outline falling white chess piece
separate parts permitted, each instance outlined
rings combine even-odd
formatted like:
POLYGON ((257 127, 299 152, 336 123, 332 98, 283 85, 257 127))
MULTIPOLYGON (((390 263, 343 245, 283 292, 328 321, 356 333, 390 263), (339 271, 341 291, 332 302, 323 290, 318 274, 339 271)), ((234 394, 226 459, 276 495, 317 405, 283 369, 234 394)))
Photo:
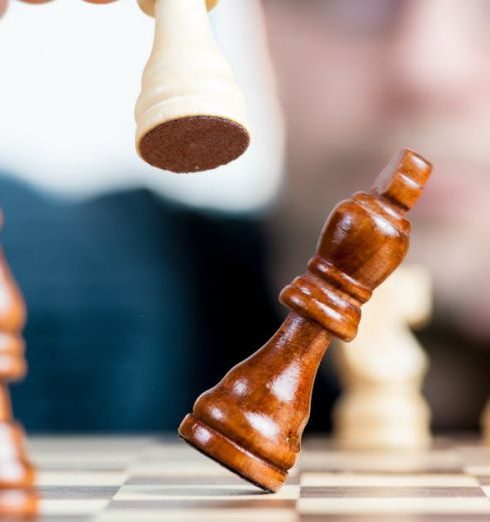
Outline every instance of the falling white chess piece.
POLYGON ((249 135, 245 99, 235 80, 230 66, 214 38, 207 11, 215 6, 216 0, 139 0, 140 7, 148 14, 155 16, 155 37, 152 52, 143 73, 142 89, 135 108, 136 129, 136 148, 142 158, 154 166, 179 172, 194 172, 216 167, 230 161, 243 153, 249 144, 249 135), (158 132, 170 124, 169 134, 159 136, 158 132), (216 140, 207 141, 205 136, 209 133, 216 136, 216 140), (172 144, 175 136, 175 147, 167 148, 169 139, 172 144), (190 140, 185 146, 184 139, 190 140), (196 129, 196 125, 205 125, 196 129))
POLYGON ((489 399, 484 410, 482 414, 481 421, 482 428, 483 434, 483 439, 485 444, 490 447, 490 399, 489 399))
POLYGON ((376 290, 371 300, 362 308, 362 319, 357 337, 350 343, 337 346, 337 361, 344 392, 334 408, 334 426, 335 436, 340 446, 351 449, 407 449, 422 448, 430 445, 430 410, 420 391, 428 366, 428 357, 409 328, 419 326, 428 320, 432 306, 430 275, 420 266, 403 266, 376 290))

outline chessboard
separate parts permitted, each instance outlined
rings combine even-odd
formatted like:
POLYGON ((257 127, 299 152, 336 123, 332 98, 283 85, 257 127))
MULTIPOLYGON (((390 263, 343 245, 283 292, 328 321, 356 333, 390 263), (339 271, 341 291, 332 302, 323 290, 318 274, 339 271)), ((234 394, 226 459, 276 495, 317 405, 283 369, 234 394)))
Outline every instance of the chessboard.
POLYGON ((301 456, 286 485, 277 494, 267 494, 250 485, 173 437, 75 437, 34 437, 29 442, 33 459, 38 467, 38 488, 42 498, 40 522, 122 521, 130 522, 197 521, 256 522, 321 521, 357 522, 402 521, 490 521, 490 451, 470 438, 438 438, 430 450, 414 452, 350 452, 336 449, 334 443, 325 438, 305 438, 301 456))

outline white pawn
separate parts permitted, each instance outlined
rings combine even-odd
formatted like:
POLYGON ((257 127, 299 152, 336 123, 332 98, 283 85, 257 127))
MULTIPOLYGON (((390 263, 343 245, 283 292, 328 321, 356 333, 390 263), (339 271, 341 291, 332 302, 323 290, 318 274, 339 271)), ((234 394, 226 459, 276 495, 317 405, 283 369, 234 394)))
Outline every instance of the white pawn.
POLYGON ((377 289, 372 298, 362 309, 362 317, 357 337, 349 344, 342 343, 337 348, 337 361, 344 392, 334 408, 334 434, 340 446, 351 449, 413 449, 427 447, 430 443, 430 410, 420 391, 428 366, 428 358, 409 327, 419 326, 428 319, 432 306, 430 277, 426 270, 418 266, 402 267, 377 289))
POLYGON ((489 399, 484 410, 482 414, 481 422, 483 434, 483 440, 486 445, 490 447, 490 399, 489 399))
POLYGON ((241 155, 247 148, 250 140, 245 110, 245 100, 235 81, 230 67, 214 39, 207 11, 215 6, 218 0, 138 0, 141 9, 146 13, 155 17, 155 36, 152 52, 143 74, 141 93, 137 102, 135 112, 136 124, 136 147, 140 156, 151 165, 176 172, 194 172, 211 169, 229 162, 241 155))

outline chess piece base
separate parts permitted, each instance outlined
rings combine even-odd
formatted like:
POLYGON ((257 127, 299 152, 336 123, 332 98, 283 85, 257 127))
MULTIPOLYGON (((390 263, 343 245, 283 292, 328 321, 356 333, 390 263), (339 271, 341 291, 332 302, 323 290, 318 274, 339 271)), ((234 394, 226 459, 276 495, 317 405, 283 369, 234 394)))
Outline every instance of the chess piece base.
POLYGON ((349 393, 338 402, 334 410, 335 430, 335 437, 339 446, 346 449, 361 450, 414 450, 427 448, 431 445, 430 422, 430 410, 423 397, 409 389, 405 392, 401 390, 386 389, 370 390, 364 388, 349 393))
POLYGON ((24 489, 29 490, 34 486, 35 480, 35 470, 28 460, 25 450, 24 443, 25 438, 23 429, 17 423, 0 423, 0 493, 4 490, 17 490, 24 489))
POLYGON ((39 499, 38 495, 34 489, 0 489, 0 519, 29 519, 36 518, 39 513, 39 499))
POLYGON ((13 518, 35 518, 38 514, 39 500, 38 495, 34 487, 35 483, 35 469, 28 460, 25 449, 24 432, 20 425, 13 422, 0 422, 0 519, 13 518))
POLYGON ((242 125, 226 118, 215 116, 191 115, 193 116, 180 117, 160 124, 145 134, 139 144, 139 152, 143 159, 152 166, 178 173, 190 173, 213 169, 230 162, 243 154, 248 147, 250 139, 248 132, 242 125))
POLYGON ((287 478, 287 473, 257 456, 234 442, 191 414, 187 414, 179 428, 179 434, 181 438, 198 450, 231 471, 264 490, 270 492, 275 492, 283 485, 287 478))

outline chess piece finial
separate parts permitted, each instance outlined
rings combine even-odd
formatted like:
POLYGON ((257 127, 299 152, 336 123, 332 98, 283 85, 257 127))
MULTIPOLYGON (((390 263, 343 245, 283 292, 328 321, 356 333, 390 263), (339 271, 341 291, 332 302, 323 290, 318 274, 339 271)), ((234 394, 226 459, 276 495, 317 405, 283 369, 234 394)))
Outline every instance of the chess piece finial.
POLYGON ((179 428, 179 435, 202 452, 249 481, 268 491, 277 491, 287 478, 287 472, 294 464, 299 451, 302 433, 309 416, 312 388, 321 359, 331 339, 335 336, 347 342, 355 336, 360 318, 360 306, 370 298, 373 289, 383 282, 400 264, 408 249, 410 225, 404 214, 414 205, 431 173, 431 164, 410 150, 402 150, 393 160, 377 180, 371 192, 358 192, 352 199, 341 202, 332 212, 321 234, 315 255, 310 261, 306 273, 296 279, 281 292, 280 302, 292 310, 276 334, 256 353, 232 369, 218 385, 201 395, 194 404, 193 412, 185 417, 179 428))
POLYGON ((216 0, 138 0, 141 10, 155 17, 155 38, 152 52, 143 74, 141 93, 136 105, 136 147, 140 156, 148 163, 159 168, 176 172, 195 172, 212 169, 236 159, 247 149, 250 140, 243 96, 235 82, 230 67, 214 40, 207 11, 216 5, 216 0))
POLYGON ((9 517, 32 517, 37 514, 38 498, 34 487, 35 471, 28 458, 24 440, 25 437, 21 426, 14 421, 8 388, 8 383, 22 378, 27 370, 24 357, 24 343, 21 333, 25 320, 25 307, 20 291, 14 281, 2 253, 0 251, 0 518, 9 517))
POLYGON ((334 409, 334 433, 338 444, 345 449, 373 449, 380 450, 417 449, 426 447, 431 443, 430 426, 430 409, 419 391, 428 367, 428 357, 409 328, 422 325, 429 317, 432 303, 430 277, 424 267, 412 265, 401 267, 382 284, 364 308, 358 334, 352 342, 338 346, 336 353, 339 372, 344 391, 334 409))

